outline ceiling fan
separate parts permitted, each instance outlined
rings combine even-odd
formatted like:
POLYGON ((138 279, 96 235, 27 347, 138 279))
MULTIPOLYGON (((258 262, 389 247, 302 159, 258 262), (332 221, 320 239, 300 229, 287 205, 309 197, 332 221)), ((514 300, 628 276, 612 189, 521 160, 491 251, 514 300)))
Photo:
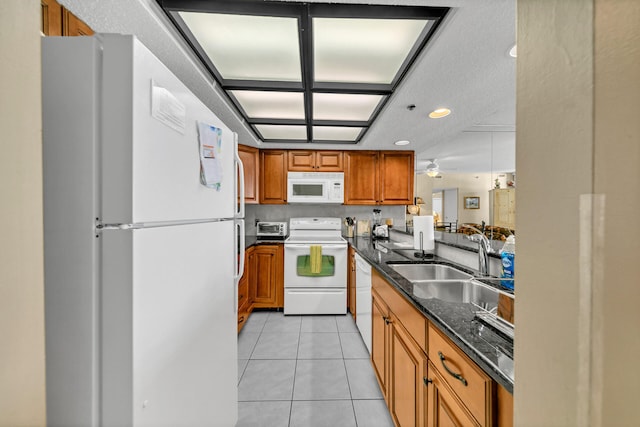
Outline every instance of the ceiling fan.
POLYGON ((450 169, 441 169, 437 159, 430 159, 420 160, 417 161, 416 170, 416 174, 426 174, 430 177, 436 177, 440 172, 445 171, 453 171, 457 170, 456 168, 450 169))

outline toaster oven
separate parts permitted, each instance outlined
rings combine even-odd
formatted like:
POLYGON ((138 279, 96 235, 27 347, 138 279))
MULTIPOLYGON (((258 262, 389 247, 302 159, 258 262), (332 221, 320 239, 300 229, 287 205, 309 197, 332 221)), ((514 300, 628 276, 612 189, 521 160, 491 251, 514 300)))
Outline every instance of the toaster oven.
POLYGON ((259 237, 266 238, 264 237, 283 239, 287 236, 288 225, 287 222, 258 222, 256 226, 256 236, 259 237))

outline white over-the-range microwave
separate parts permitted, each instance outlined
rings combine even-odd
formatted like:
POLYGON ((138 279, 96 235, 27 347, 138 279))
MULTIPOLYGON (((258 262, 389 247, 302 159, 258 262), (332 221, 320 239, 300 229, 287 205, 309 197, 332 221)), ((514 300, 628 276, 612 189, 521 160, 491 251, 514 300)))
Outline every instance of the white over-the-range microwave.
POLYGON ((344 172, 288 172, 287 183, 287 203, 329 203, 340 204, 344 203, 344 172))

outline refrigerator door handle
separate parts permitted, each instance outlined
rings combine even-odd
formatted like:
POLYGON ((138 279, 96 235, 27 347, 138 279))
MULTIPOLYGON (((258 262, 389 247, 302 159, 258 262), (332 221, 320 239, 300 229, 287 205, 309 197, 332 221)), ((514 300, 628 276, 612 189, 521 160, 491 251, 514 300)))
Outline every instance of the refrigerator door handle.
POLYGON ((236 169, 235 174, 236 184, 235 186, 236 190, 236 194, 239 194, 239 202, 234 216, 237 218, 244 218, 245 214, 245 196, 244 198, 245 191, 244 168, 243 164, 239 156, 238 151, 238 138, 237 133, 234 133, 234 141, 235 151, 234 150, 235 159, 234 160, 236 169), (239 186, 239 193, 238 190, 238 184, 239 186))
POLYGON ((235 247, 237 248, 237 252, 234 258, 235 269, 234 276, 234 312, 237 312, 238 306, 237 307, 238 302, 237 293, 239 282, 243 275, 245 263, 245 225, 244 220, 236 220, 235 225, 236 231, 234 235, 235 237, 235 247))

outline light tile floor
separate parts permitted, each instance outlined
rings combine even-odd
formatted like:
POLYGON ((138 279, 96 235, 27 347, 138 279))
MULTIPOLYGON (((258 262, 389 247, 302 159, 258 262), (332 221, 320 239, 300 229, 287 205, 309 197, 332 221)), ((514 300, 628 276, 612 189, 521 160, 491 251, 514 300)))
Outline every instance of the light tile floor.
POLYGON ((238 337, 239 420, 236 427, 347 427, 351 426, 368 427, 392 427, 393 423, 385 404, 369 359, 369 354, 350 314, 333 316, 285 316, 280 312, 253 312, 238 337))

